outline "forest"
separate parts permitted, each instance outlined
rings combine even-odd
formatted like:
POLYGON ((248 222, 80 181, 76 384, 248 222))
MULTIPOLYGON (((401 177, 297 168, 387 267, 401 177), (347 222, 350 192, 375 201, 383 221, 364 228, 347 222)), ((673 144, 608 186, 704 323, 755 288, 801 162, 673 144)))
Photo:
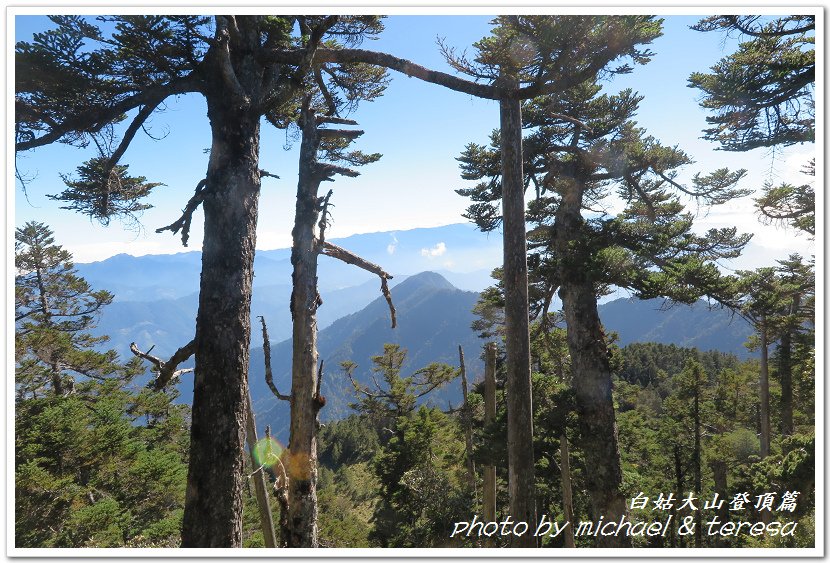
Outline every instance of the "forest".
MULTIPOLYGON (((137 221, 165 180, 130 174, 127 157, 152 116, 183 95, 204 99, 211 138, 205 173, 196 175, 178 219, 155 231, 178 237, 187 247, 196 211, 204 215, 197 313, 183 340, 114 350, 95 328, 117 296, 85 279, 47 221, 20 221, 14 230, 14 550, 45 548, 768 548, 821 548, 823 514, 817 514, 816 417, 823 405, 817 392, 815 257, 794 253, 751 270, 732 267, 753 238, 736 227, 700 229, 695 210, 720 208, 750 195, 757 221, 808 241, 823 237, 815 215, 816 158, 804 160, 799 178, 750 185, 745 168, 701 169, 682 147, 660 143, 635 118, 649 100, 629 87, 614 92, 607 83, 651 62, 651 44, 664 34, 664 18, 644 15, 507 15, 492 19, 490 34, 462 51, 440 43, 448 73, 370 47, 384 31, 384 17, 365 15, 49 15, 49 27, 16 44, 14 53, 16 185, 22 196, 31 188, 21 157, 60 143, 94 155, 61 176, 63 192, 47 196, 64 210, 107 225, 113 220, 137 221), (327 236, 336 207, 335 180, 358 177, 382 157, 357 148, 360 109, 402 76, 463 96, 494 101, 499 117, 488 138, 472 138, 456 156, 466 221, 503 242, 503 259, 470 309, 475 344, 453 342, 453 360, 416 362, 427 356, 392 341, 376 346, 368 363, 356 355, 333 365, 323 353, 318 309, 325 308, 320 255, 372 275, 384 325, 400 333, 424 294, 397 288, 448 283, 436 274, 391 285, 397 273, 327 236), (262 185, 282 171, 262 169, 261 136, 269 127, 292 134, 299 148, 296 194, 290 252, 290 330, 287 378, 281 379, 268 334, 273 316, 253 309, 258 226, 262 185), (700 305, 727 312, 751 329, 744 355, 662 342, 626 342, 602 324, 597 303, 617 290, 640 300, 662 299, 665 307, 700 305), (287 438, 257 421, 254 390, 267 387, 269 407, 285 413, 287 438), (339 381, 346 412, 334 411, 333 381, 339 381), (250 343, 262 334, 262 352, 250 343)), ((815 15, 710 15, 693 25, 701 42, 739 36, 738 49, 687 78, 708 118, 702 139, 735 156, 815 143, 815 15)), ((451 302, 439 300, 421 334, 438 333, 451 302)))

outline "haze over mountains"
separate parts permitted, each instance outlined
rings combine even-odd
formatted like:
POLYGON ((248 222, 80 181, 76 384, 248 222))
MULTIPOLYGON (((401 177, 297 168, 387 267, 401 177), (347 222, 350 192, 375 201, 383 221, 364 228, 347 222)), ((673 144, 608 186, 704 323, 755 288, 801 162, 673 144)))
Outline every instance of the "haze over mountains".
MULTIPOLYGON (((328 402, 320 414, 323 420, 346 416, 355 397, 352 385, 339 367, 347 359, 359 364, 354 376, 362 383, 370 382, 371 357, 382 353, 384 343, 395 343, 410 351, 403 375, 436 361, 458 366, 458 344, 463 346, 470 380, 481 379, 484 370, 480 357, 482 342, 470 328, 479 291, 491 284, 490 272, 501 260, 501 239, 497 236, 488 237, 466 225, 354 236, 334 242, 378 264, 395 276, 390 285, 399 326, 392 331, 387 303, 380 295, 378 277, 324 256, 320 258, 319 283, 323 304, 318 311, 320 357, 326 363, 322 391, 328 402)), ((77 264, 79 272, 97 289, 108 289, 117 295, 114 302, 105 309, 95 333, 111 336, 106 347, 117 350, 122 357, 129 357, 129 343, 134 341, 145 350, 155 345, 153 354, 165 358, 192 338, 198 300, 199 252, 136 257, 120 255, 93 264, 77 264)), ((666 308, 662 300, 619 299, 600 305, 599 311, 607 332, 618 332, 620 346, 635 342, 659 342, 749 356, 743 344, 752 331, 744 321, 723 310, 710 310, 703 302, 666 308)), ((275 384, 284 393, 290 392, 291 324, 289 309, 291 270, 289 249, 257 251, 252 311, 253 323, 250 382, 259 424, 270 424, 276 437, 287 439, 288 404, 277 400, 265 385, 261 330, 256 316, 265 315, 268 324, 275 384)), ((460 383, 455 381, 430 397, 438 406, 458 405, 461 399, 460 383)), ((190 401, 192 376, 184 376, 181 400, 190 401)))

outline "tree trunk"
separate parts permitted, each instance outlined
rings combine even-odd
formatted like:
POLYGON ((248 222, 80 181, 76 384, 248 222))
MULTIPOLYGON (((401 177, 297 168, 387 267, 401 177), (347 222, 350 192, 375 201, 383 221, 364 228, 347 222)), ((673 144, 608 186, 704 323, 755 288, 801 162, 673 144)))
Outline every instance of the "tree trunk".
MULTIPOLYGON (((254 467, 255 471, 253 476, 256 500, 259 509, 261 526, 264 538, 265 547, 269 548, 273 548, 277 547, 276 538, 271 510, 268 495, 264 468, 258 469, 254 467)), ((255 451, 257 440, 257 434, 255 418, 250 397, 250 393, 248 393, 247 400, 247 409, 248 415, 246 433, 249 452, 252 462, 253 467, 256 463, 255 451)))
POLYGON ((182 530, 182 547, 240 547, 242 531, 242 483, 247 410, 249 353, 251 329, 250 314, 260 183, 259 152, 261 112, 252 101, 259 99, 263 68, 255 56, 260 40, 258 16, 240 16, 225 51, 212 47, 208 55, 213 58, 202 74, 202 86, 212 133, 212 142, 205 184, 200 194, 204 213, 204 232, 199 300, 195 334, 195 362, 189 466, 182 530))
MULTIPOLYGON (((496 356, 496 344, 491 342, 485 346, 485 374, 484 421, 485 425, 492 423, 495 419, 496 413, 496 385, 495 378, 496 356)), ((493 464, 484 467, 483 484, 483 502, 482 515, 485 522, 496 521, 496 468, 493 464)), ((488 537, 485 543, 489 548, 493 546, 493 539, 488 537)))
MULTIPOLYGON (((519 99, 501 99, 500 107, 503 213, 503 244, 504 250, 503 281, 505 297, 505 318, 507 367, 508 463, 510 514, 514 520, 527 522, 531 528, 536 521, 531 375, 530 360, 525 210, 522 157, 521 103, 519 99)), ((536 539, 529 533, 522 536, 511 536, 512 547, 536 547, 536 539)), ((517 81, 512 80, 513 87, 518 87, 517 81)))
MULTIPOLYGON (((683 493, 684 483, 684 477, 682 469, 682 463, 681 450, 679 445, 675 444, 673 450, 674 467, 675 477, 675 496, 678 500, 683 493)), ((682 537, 676 537, 676 526, 671 529, 671 547, 683 547, 684 543, 682 537)), ((678 522, 677 509, 677 504, 675 501, 670 508, 673 522, 678 522)))
POLYGON ((761 356, 760 365, 760 409, 761 459, 766 458, 770 453, 771 431, 770 414, 769 378, 768 345, 769 347, 766 320, 763 316, 760 321, 760 338, 761 342, 760 347, 761 356))
POLYGON ((574 531, 573 532, 574 523, 573 502, 571 478, 570 473, 569 450, 567 434, 564 430, 560 438, 560 459, 563 506, 565 521, 571 523, 565 528, 564 542, 566 548, 574 548, 575 544, 574 531))
POLYGON ((260 190, 259 153, 260 119, 258 113, 239 106, 223 95, 207 96, 213 139, 203 202, 204 214, 204 235, 199 303, 196 325, 194 387, 188 479, 182 534, 182 547, 240 547, 242 527, 242 479, 250 334, 250 308, 255 248, 258 199, 260 190))
MULTIPOLYGON (((719 519, 723 522, 729 521, 729 515, 728 504, 726 503, 727 489, 727 463, 722 460, 714 460, 709 463, 713 474, 714 492, 718 494, 719 500, 723 501, 722 505, 716 509, 719 519)), ((720 535, 715 535, 715 547, 725 547, 727 544, 720 535)))
POLYGON ((473 459, 472 420, 472 415, 468 400, 468 384, 466 374, 466 368, 464 358, 463 348, 460 344, 458 347, 463 400, 463 408, 462 412, 465 435, 465 454, 468 479, 470 490, 476 493, 476 488, 475 467, 473 459))
MULTIPOLYGON (((792 377, 792 338, 797 326, 788 325, 783 332, 778 349, 779 366, 778 370, 781 388, 781 428, 783 437, 787 437, 793 435, 793 400, 792 377)), ((800 296, 795 294, 792 301, 790 315, 796 315, 800 307, 800 296)))
MULTIPOLYGON (((581 438, 580 445, 585 458, 587 488, 590 495, 594 518, 604 517, 605 521, 618 520, 628 512, 625 499, 620 491, 622 475, 612 394, 611 375, 607 346, 598 313, 594 284, 587 273, 591 260, 582 231, 585 227, 581 215, 583 185, 572 178, 570 182, 565 178, 561 202, 557 212, 554 243, 559 263, 560 291, 567 328, 567 339, 572 365, 572 374, 581 438)), ((599 547, 628 547, 632 544, 627 536, 606 536, 596 538, 599 547)))
MULTIPOLYGON (((696 498, 700 499, 702 487, 701 456, 701 427, 700 404, 701 383, 700 378, 703 370, 695 368, 695 381, 693 407, 694 427, 694 450, 693 454, 694 470, 694 489, 696 498)), ((697 509, 694 513, 696 525, 695 528, 695 547, 698 548, 702 547, 702 511, 697 509)))
POLYGON ((317 173, 317 152, 320 142, 314 113, 306 108, 303 112, 299 173, 291 262, 293 266, 291 305, 293 329, 292 380, 290 438, 286 468, 288 472, 288 523, 290 531, 289 547, 318 547, 317 466, 317 439, 319 405, 317 401, 318 383, 317 319, 316 310, 321 302, 317 289, 317 262, 318 252, 315 228, 319 214, 319 203, 317 195, 321 179, 317 173))

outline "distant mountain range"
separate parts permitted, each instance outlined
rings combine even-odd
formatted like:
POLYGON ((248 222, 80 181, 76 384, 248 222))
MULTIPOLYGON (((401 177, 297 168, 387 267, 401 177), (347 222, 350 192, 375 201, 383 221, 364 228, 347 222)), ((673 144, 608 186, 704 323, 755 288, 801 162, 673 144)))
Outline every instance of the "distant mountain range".
MULTIPOLYGON (((382 354, 384 343, 397 343, 409 351, 405 374, 435 361, 458 365, 458 345, 463 345, 470 381, 481 377, 483 369, 480 357, 482 342, 471 330, 472 310, 480 291, 491 283, 489 273, 501 260, 501 237, 484 235, 468 225, 452 225, 439 228, 357 235, 335 242, 382 266, 395 276, 390 285, 397 312, 398 328, 391 330, 388 307, 380 292, 376 276, 326 257, 320 257, 319 283, 323 304, 318 311, 319 350, 326 367, 322 391, 328 402, 320 417, 328 419, 347 415, 355 392, 338 365, 345 359, 357 363, 356 379, 367 383, 374 355, 382 354)), ((142 350, 155 346, 153 353, 165 358, 193 337, 197 306, 200 253, 132 257, 122 254, 100 262, 77 265, 80 272, 96 289, 108 289, 117 295, 115 301, 104 310, 95 334, 111 336, 106 346, 129 358, 129 343, 135 341, 142 350)), ((607 332, 618 332, 620 346, 635 342, 658 342, 732 353, 745 359, 749 354, 743 344, 752 331, 746 322, 724 310, 710 309, 703 303, 666 307, 662 300, 641 301, 633 298, 610 301, 598 307, 607 332)), ((288 405, 275 399, 265 385, 261 334, 256 315, 267 317, 275 382, 284 394, 290 390, 291 322, 288 306, 290 297, 290 249, 257 251, 252 314, 251 388, 260 424, 271 424, 276 436, 286 438, 288 405)), ((454 382, 430 398, 441 406, 460 403, 460 383, 454 382)), ((187 375, 182 386, 182 400, 189 400, 192 381, 187 375)))
MULTIPOLYGON (((197 309, 201 253, 197 251, 167 255, 132 256, 120 254, 99 262, 76 265, 80 274, 96 289, 106 289, 115 295, 115 300, 103 313, 97 333, 111 336, 110 346, 123 354, 128 352, 130 342, 135 341, 142 350, 153 346, 159 355, 169 355, 193 337, 197 309)), ((395 277, 390 282, 391 288, 413 274, 428 270, 438 272, 460 289, 478 292, 491 284, 490 272, 501 262, 501 237, 481 233, 468 223, 440 227, 354 235, 333 242, 379 265, 395 277)), ((256 254, 252 317, 263 315, 268 321, 271 339, 278 341, 290 337, 290 315, 288 307, 291 289, 290 249, 258 250, 256 254)), ((375 275, 325 256, 319 258, 318 286, 325 305, 318 310, 318 325, 323 328, 345 315, 359 311, 377 297, 379 284, 375 275)), ((252 333, 252 346, 262 346, 259 330, 252 333)))

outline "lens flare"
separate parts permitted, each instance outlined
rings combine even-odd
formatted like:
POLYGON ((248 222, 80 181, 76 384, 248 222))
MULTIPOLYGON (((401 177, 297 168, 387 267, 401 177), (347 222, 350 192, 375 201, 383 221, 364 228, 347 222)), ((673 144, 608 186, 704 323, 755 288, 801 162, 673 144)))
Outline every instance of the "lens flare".
POLYGON ((283 452, 283 448, 276 439, 270 437, 261 439, 257 442, 254 448, 254 458, 257 465, 273 468, 279 462, 279 458, 283 452))

